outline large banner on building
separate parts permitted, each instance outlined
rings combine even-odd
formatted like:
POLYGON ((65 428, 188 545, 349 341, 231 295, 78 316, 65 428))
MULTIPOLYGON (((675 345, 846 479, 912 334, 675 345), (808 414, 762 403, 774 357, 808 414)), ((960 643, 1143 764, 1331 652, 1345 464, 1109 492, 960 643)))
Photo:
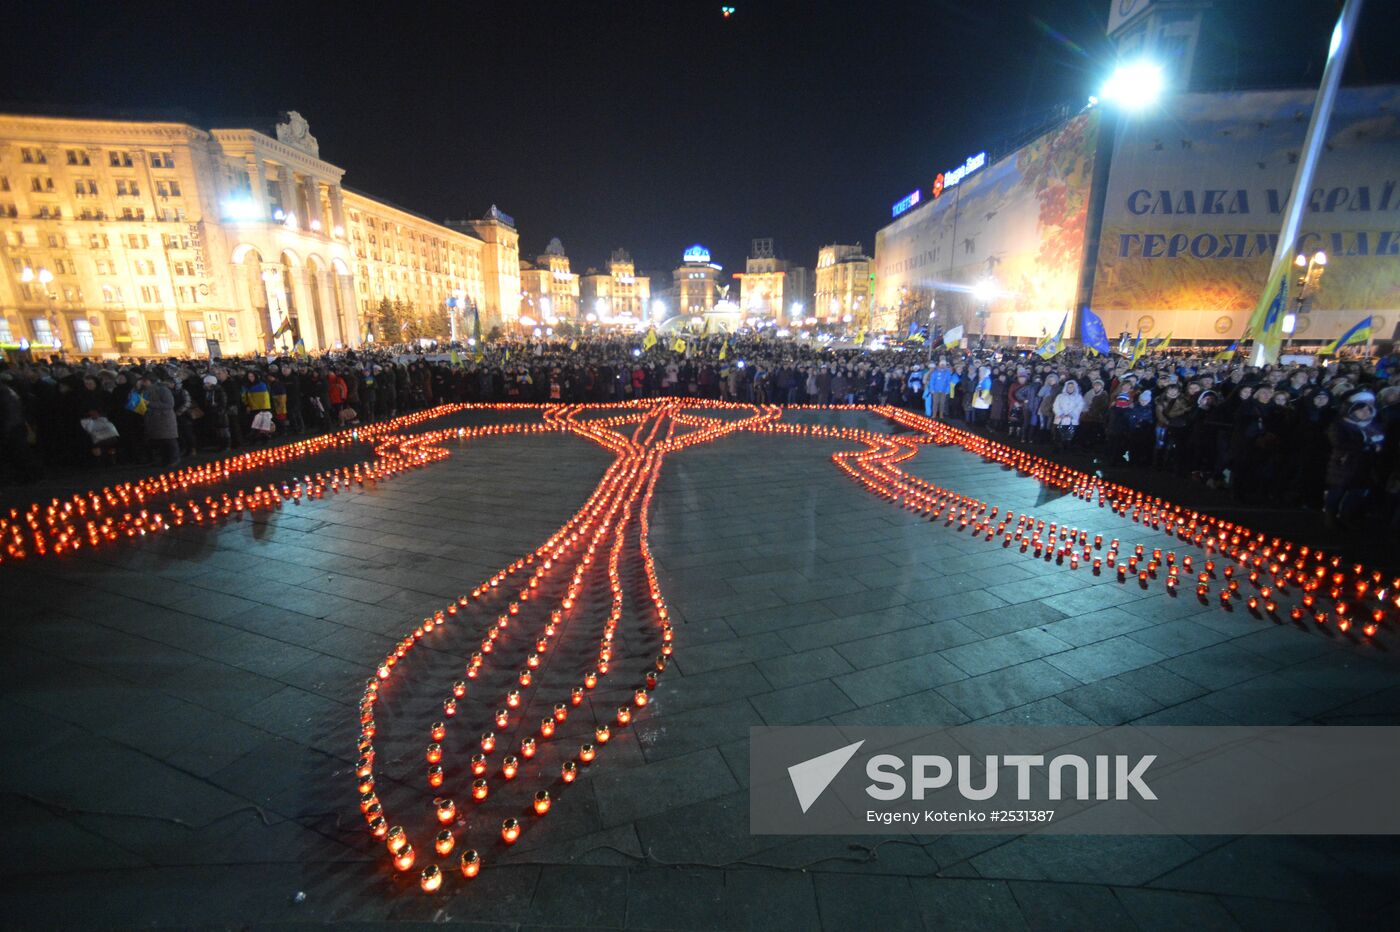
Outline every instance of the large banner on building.
MULTIPOLYGON (((1239 336, 1264 287, 1315 95, 1311 90, 1178 95, 1154 115, 1124 118, 1114 149, 1092 303, 1112 334, 1125 330, 1207 340, 1239 336)), ((1308 256, 1323 250, 1329 259, 1309 314, 1299 319, 1297 335, 1303 340, 1332 339, 1369 312, 1381 317, 1375 333, 1389 335, 1400 307, 1400 87, 1345 88, 1338 98, 1295 250, 1308 256)))
POLYGON ((935 299, 939 324, 946 328, 962 323, 969 332, 1034 338, 1055 330, 1074 304, 1083 254, 1084 234, 1098 125, 1097 113, 1087 113, 1073 118, 997 162, 967 172, 956 185, 932 199, 933 187, 925 194, 925 203, 876 233, 876 321, 891 329, 917 315, 922 323, 935 299), (986 281, 995 293, 984 306, 972 289, 978 281, 986 281), (988 311, 985 323, 975 318, 979 308, 988 311))

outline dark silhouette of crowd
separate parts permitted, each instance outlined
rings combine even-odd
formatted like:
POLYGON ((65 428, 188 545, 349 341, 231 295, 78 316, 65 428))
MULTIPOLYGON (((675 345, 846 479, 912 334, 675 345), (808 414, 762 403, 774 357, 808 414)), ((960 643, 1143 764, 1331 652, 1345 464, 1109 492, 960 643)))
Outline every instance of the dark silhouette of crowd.
POLYGON ((16 360, 0 365, 0 473, 7 481, 36 479, 48 470, 121 464, 172 465, 195 454, 224 452, 393 417, 444 402, 612 402, 665 395, 783 404, 898 404, 1021 444, 1040 445, 1050 454, 1091 455, 1099 471, 1160 470, 1228 490, 1242 503, 1323 509, 1331 522, 1379 518, 1400 528, 1400 356, 1257 368, 1184 349, 1129 359, 1091 355, 1074 348, 1045 361, 1024 348, 907 346, 872 350, 755 336, 688 336, 683 351, 668 337, 643 350, 640 336, 503 342, 474 347, 397 348, 303 356, 126 361, 16 360))

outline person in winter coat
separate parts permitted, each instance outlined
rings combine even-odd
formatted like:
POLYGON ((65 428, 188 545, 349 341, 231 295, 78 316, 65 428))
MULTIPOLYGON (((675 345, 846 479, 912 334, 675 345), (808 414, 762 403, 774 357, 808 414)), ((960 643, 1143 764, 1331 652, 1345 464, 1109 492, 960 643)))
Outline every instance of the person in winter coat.
POLYGON ((1052 413, 1054 429, 1054 443, 1057 450, 1068 448, 1072 442, 1085 407, 1084 398, 1080 393, 1078 383, 1071 379, 1067 379, 1062 390, 1052 401, 1052 413))
POLYGON ((1196 408, 1194 401, 1182 394, 1179 384, 1172 383, 1166 387, 1162 396, 1156 402, 1154 415, 1156 431, 1156 441, 1154 451, 1154 466, 1161 468, 1176 468, 1179 462, 1179 452, 1185 441, 1191 420, 1195 416, 1196 408))
POLYGON ((175 411, 175 402, 173 394, 163 378, 155 379, 147 375, 140 383, 146 400, 145 421, 145 436, 159 464, 165 466, 176 466, 180 459, 179 432, 175 411))
POLYGON ((339 372, 332 370, 327 374, 327 394, 331 409, 331 424, 333 428, 339 425, 341 412, 348 400, 348 387, 346 381, 339 372))
POLYGON ((1386 436, 1376 419, 1375 395, 1368 391, 1355 392, 1348 400, 1345 415, 1334 422, 1328 430, 1331 452, 1325 476, 1324 518, 1329 527, 1345 521, 1361 507, 1375 484, 1375 472, 1386 436))
POLYGON ((203 377, 202 381, 204 397, 201 407, 206 412, 201 424, 206 432, 206 442, 220 452, 231 449, 231 437, 227 395, 216 376, 211 374, 203 377))
POLYGON ((946 359, 941 359, 933 370, 927 373, 923 385, 923 393, 925 405, 925 416, 942 420, 945 416, 948 398, 958 379, 949 366, 946 359))
POLYGON ((1077 435, 1083 444, 1095 446, 1101 443, 1108 414, 1110 400, 1102 378, 1094 378, 1088 390, 1083 393, 1084 406, 1077 435))
POLYGON ((974 427, 985 423, 992 403, 992 384, 991 371, 988 366, 979 367, 976 385, 972 387, 967 404, 967 413, 968 423, 974 427))

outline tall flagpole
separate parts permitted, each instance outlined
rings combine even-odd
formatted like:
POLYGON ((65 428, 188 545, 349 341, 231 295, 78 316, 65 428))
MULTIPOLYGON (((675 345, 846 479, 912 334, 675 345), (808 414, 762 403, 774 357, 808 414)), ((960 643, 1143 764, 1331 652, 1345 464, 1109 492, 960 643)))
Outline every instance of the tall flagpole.
POLYGON ((1277 362, 1280 342, 1279 327, 1272 326, 1273 318, 1287 311, 1280 303, 1286 288, 1285 277, 1291 273, 1292 255, 1315 170, 1337 94, 1345 62, 1362 5, 1362 0, 1346 0, 1333 32, 1327 60, 1290 194, 1284 213, 1283 225, 1263 295, 1249 322, 1249 332, 1254 340, 1249 362, 1257 367, 1277 362))

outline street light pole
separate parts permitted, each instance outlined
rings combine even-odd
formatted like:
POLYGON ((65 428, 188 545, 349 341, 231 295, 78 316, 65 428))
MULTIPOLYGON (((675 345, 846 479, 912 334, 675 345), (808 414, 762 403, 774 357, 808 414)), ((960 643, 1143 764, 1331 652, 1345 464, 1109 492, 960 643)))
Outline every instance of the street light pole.
POLYGON ((1283 346, 1287 347, 1291 345, 1293 335, 1297 329, 1298 318, 1307 312, 1311 298, 1317 291, 1327 263, 1326 253, 1319 250, 1310 257, 1300 254, 1295 257, 1294 266, 1301 270, 1297 283, 1297 291, 1292 312, 1285 316, 1282 329, 1285 335, 1283 346))

